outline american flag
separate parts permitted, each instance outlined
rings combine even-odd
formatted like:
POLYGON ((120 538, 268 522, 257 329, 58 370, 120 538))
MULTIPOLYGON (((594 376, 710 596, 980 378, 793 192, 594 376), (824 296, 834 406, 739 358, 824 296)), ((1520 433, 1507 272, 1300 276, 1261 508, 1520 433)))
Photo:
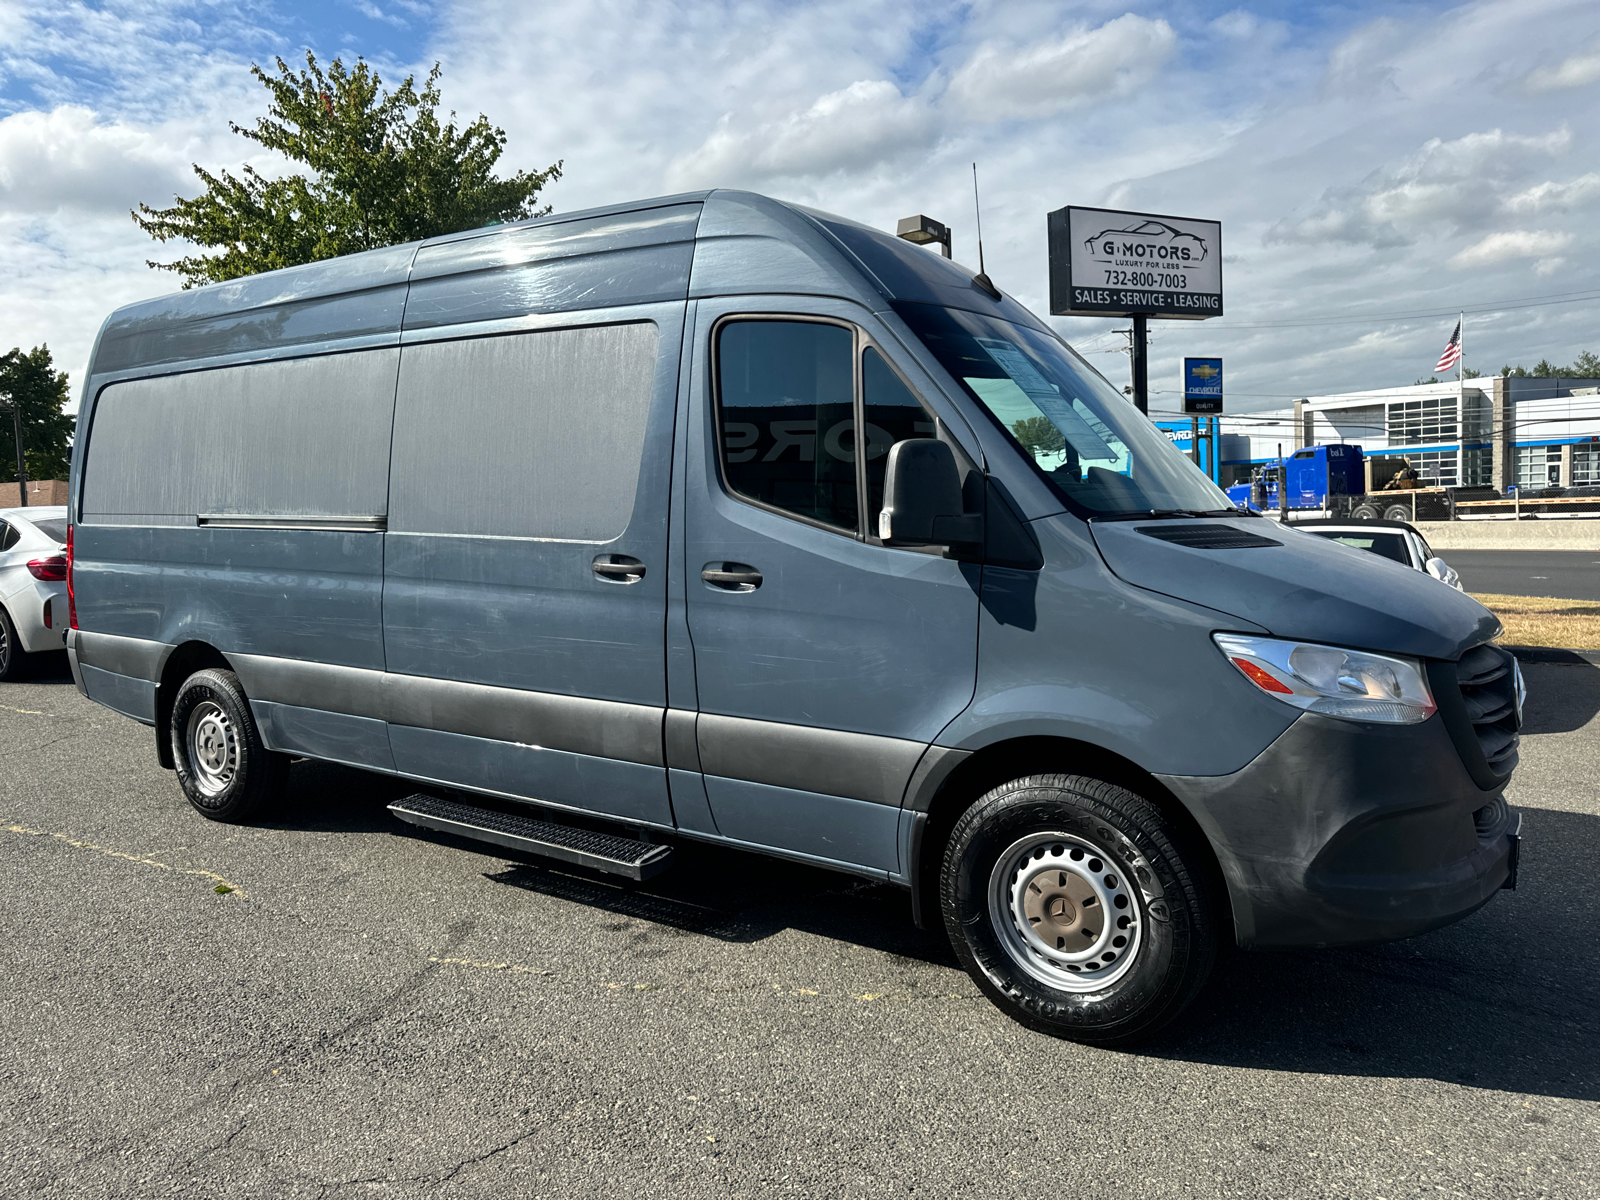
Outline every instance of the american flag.
POLYGON ((1461 357, 1461 325, 1459 321, 1452 335, 1434 370, 1438 372, 1448 370, 1456 366, 1461 357))

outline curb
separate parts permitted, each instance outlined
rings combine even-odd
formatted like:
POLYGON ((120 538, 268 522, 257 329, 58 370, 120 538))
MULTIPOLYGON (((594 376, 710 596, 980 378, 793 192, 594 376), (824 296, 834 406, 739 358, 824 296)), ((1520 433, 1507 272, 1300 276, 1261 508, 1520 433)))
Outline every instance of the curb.
POLYGON ((1530 663, 1554 664, 1586 664, 1600 666, 1600 650, 1579 650, 1545 647, 1533 647, 1514 645, 1504 645, 1503 648, 1512 652, 1519 661, 1530 663))

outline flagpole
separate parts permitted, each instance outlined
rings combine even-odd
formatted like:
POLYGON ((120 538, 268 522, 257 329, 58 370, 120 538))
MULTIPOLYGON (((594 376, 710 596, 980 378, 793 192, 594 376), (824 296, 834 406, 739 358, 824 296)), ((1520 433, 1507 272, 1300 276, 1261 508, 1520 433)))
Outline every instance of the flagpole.
POLYGON ((1466 420, 1464 388, 1464 346, 1465 342, 1464 309, 1459 317, 1458 368, 1458 420, 1457 424, 1458 440, 1458 466, 1457 479, 1458 485, 1464 485, 1466 476, 1467 453, 1466 444, 1466 420))

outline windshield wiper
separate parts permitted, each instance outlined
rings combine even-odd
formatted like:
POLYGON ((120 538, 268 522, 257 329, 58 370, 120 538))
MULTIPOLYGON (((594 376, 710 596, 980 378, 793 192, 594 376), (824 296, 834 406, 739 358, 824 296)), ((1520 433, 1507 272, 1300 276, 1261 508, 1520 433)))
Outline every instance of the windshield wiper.
POLYGON ((1213 510, 1155 509, 1113 513, 1097 514, 1091 520, 1113 521, 1243 516, 1259 516, 1263 514, 1246 512, 1235 508, 1213 510))
POLYGON ((1151 509, 1147 510, 1097 514, 1091 520, 1115 521, 1201 517, 1210 514, 1184 509, 1151 509))

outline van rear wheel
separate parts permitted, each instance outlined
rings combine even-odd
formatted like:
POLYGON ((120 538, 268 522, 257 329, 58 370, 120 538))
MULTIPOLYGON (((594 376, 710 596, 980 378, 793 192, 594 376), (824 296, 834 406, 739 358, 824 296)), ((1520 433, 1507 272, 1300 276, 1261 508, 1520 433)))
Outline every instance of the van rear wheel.
POLYGON ((228 670, 206 669, 191 675, 180 688, 174 703, 170 725, 173 759, 180 785, 193 807, 208 819, 230 823, 245 822, 280 797, 287 782, 288 758, 265 748, 237 676, 228 670))
POLYGON ((1026 1026, 1063 1038, 1101 1045, 1125 1044, 1147 1037, 1177 1016, 1201 990, 1216 955, 1215 905, 1196 850, 1159 809, 1128 789, 1083 776, 1047 775, 1018 779, 984 795, 959 818, 947 844, 941 879, 942 914, 955 951, 978 985, 998 1007, 1026 1026))

